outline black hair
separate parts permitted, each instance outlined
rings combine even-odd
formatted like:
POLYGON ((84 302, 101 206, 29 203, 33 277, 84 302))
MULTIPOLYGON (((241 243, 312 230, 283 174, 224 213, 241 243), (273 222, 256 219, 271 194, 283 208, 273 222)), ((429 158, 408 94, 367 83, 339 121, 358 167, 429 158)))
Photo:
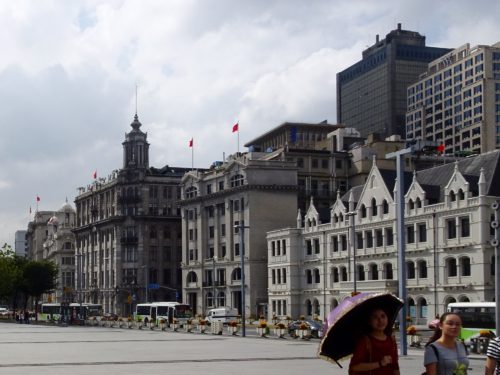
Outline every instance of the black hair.
MULTIPOLYGON (((370 318, 373 313, 378 310, 380 310, 384 312, 387 318, 388 322, 388 323, 385 329, 384 328, 384 333, 388 336, 392 336, 393 331, 393 327, 390 323, 390 316, 387 311, 387 310, 381 307, 377 306, 371 310, 369 317, 370 318)), ((373 328, 371 327, 369 319, 367 320, 365 324, 364 331, 366 335, 368 335, 372 332, 373 328)))
POLYGON ((451 315, 455 315, 460 317, 457 313, 453 312, 446 312, 439 317, 440 323, 440 324, 436 326, 434 333, 426 344, 426 347, 440 338, 442 334, 442 331, 440 326, 445 320, 447 316, 451 315))

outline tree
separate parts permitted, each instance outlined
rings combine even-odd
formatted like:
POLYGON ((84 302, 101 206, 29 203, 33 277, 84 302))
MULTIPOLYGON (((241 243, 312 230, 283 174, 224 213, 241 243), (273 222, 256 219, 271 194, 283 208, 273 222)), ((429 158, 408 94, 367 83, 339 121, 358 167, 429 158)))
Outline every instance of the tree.
POLYGON ((18 272, 15 262, 15 258, 12 251, 5 251, 5 244, 0 253, 0 301, 7 301, 11 299, 14 293, 18 272))
POLYGON ((28 261, 23 270, 23 287, 26 297, 29 296, 33 297, 35 301, 35 306, 37 306, 41 296, 44 294, 56 288, 56 280, 58 272, 57 267, 53 262, 46 260, 42 260, 40 261, 28 261))

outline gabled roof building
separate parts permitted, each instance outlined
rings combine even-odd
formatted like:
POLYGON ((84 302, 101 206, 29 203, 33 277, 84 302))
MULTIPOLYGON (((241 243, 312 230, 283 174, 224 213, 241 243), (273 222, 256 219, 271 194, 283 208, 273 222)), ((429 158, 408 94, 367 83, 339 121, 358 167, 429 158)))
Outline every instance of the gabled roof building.
MULTIPOLYGON (((306 213, 299 213, 296 227, 271 231, 267 233, 268 251, 269 307, 270 315, 297 317, 301 315, 326 317, 328 312, 354 291, 354 283, 358 292, 375 291, 398 293, 397 240, 395 210, 395 171, 380 169, 374 162, 365 184, 353 188, 331 206, 329 222, 322 222, 312 200, 306 213)), ((493 235, 490 225, 493 213, 489 205, 500 196, 500 151, 493 151, 474 157, 466 158, 459 161, 407 174, 405 178, 405 205, 407 288, 409 312, 416 324, 424 324, 437 313, 443 313, 447 304, 456 301, 494 301, 494 250, 489 242, 493 235)))

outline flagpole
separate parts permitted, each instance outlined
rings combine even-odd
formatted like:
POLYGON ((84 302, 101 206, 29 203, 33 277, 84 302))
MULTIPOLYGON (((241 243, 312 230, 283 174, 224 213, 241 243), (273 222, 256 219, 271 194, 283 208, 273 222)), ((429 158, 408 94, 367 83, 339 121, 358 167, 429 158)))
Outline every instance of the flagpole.
POLYGON ((192 170, 194 170, 194 140, 192 139, 193 140, 193 144, 191 148, 192 150, 192 170))

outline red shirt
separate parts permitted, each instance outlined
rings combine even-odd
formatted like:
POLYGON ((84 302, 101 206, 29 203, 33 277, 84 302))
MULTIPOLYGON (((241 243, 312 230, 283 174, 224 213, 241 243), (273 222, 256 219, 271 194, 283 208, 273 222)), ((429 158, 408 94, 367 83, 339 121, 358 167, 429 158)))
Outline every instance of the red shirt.
POLYGON ((381 340, 368 336, 371 344, 371 357, 369 351, 368 344, 366 340, 366 336, 363 336, 357 343, 350 363, 350 367, 360 363, 375 362, 379 362, 384 356, 389 355, 392 357, 392 364, 371 370, 371 375, 393 375, 395 370, 399 370, 397 346, 393 337, 387 336, 385 340, 381 340))

